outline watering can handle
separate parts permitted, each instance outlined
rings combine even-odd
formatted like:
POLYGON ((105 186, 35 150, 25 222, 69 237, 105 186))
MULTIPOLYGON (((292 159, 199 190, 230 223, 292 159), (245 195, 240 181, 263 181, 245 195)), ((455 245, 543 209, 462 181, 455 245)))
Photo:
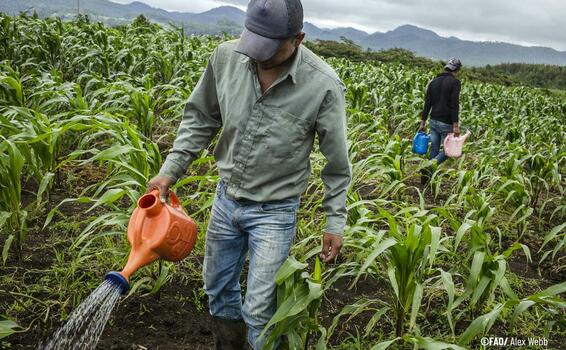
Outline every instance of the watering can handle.
POLYGON ((172 207, 178 210, 183 211, 183 208, 180 201, 173 191, 169 191, 170 199, 170 203, 172 207))
MULTIPOLYGON (((173 191, 170 190, 169 192, 170 202, 170 206, 177 210, 184 211, 180 201, 173 191)), ((150 192, 159 198, 160 194, 159 190, 155 189, 150 192)))

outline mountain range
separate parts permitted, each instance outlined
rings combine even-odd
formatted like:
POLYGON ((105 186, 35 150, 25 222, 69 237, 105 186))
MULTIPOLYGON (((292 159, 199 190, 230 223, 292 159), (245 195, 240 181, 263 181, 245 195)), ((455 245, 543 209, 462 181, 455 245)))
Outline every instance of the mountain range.
MULTIPOLYGON (((430 30, 411 25, 404 25, 387 32, 368 33, 351 27, 328 29, 322 28, 305 21, 304 30, 310 40, 318 39, 339 41, 346 38, 363 47, 374 51, 397 47, 410 50, 421 56, 437 59, 446 59, 453 56, 460 57, 465 65, 480 66, 489 64, 508 63, 508 62, 549 64, 566 66, 566 52, 544 47, 530 47, 500 42, 479 42, 464 40, 454 37, 443 37, 430 30)), ((223 6, 201 13, 175 12, 152 7, 144 3, 137 1, 127 4, 120 4, 107 0, 79 1, 79 12, 88 15, 92 20, 101 21, 109 25, 116 25, 130 22, 141 13, 152 21, 162 24, 173 23, 184 26, 189 33, 198 34, 219 34, 223 32, 234 35, 241 33, 246 13, 235 7, 223 6)), ((0 12, 16 15, 21 12, 36 11, 40 17, 58 16, 64 19, 74 18, 77 14, 77 0, 0 0, 0 12)))

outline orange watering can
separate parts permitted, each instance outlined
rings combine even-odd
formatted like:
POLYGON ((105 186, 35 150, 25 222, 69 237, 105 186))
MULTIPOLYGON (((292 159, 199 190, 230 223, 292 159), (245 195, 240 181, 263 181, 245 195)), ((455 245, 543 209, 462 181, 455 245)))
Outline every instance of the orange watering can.
POLYGON ((133 212, 128 225, 128 240, 131 246, 130 254, 126 265, 121 272, 111 271, 104 277, 120 288, 122 295, 129 290, 129 277, 140 268, 158 259, 163 259, 169 261, 179 261, 187 257, 194 247, 197 235, 196 223, 185 213, 179 200, 174 193, 170 191, 170 205, 160 201, 158 189, 138 198, 137 206, 133 212))

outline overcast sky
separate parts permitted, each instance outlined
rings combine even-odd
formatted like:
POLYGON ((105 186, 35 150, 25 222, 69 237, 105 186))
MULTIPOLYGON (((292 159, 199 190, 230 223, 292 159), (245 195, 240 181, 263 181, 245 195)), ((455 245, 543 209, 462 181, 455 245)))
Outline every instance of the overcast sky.
MULTIPOLYGON (((531 46, 547 46, 566 51, 566 0, 419 0, 302 0, 306 21, 328 28, 349 26, 370 32, 391 30, 402 24, 411 24, 432 30, 442 36, 455 36, 465 40, 484 41, 502 41, 531 46)), ((248 0, 140 0, 150 5, 168 10, 191 12, 202 12, 223 5, 233 5, 245 10, 248 0)), ((122 3, 129 3, 133 0, 111 0, 122 3)))

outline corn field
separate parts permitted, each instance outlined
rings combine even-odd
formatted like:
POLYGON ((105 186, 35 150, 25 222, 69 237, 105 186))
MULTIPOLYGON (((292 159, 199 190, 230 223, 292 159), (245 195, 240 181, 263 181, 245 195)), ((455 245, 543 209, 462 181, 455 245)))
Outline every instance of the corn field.
MULTIPOLYGON (((428 185, 420 185, 420 172, 430 161, 411 153, 411 141, 418 124, 427 84, 437 73, 399 65, 352 62, 331 57, 328 61, 347 86, 348 137, 353 180, 348 196, 348 221, 342 254, 334 265, 318 263, 324 221, 320 172, 326 161, 318 151, 311 155, 313 176, 301 200, 297 237, 289 258, 277 275, 278 308, 269 325, 274 327, 267 343, 285 334, 284 346, 292 349, 480 349, 482 337, 524 336, 548 339, 548 348, 561 348, 566 340, 566 194, 566 100, 531 88, 511 88, 463 80, 461 99, 462 129, 473 132, 462 157, 437 166, 428 185)), ((214 48, 228 37, 186 36, 182 28, 163 28, 146 22, 112 28, 80 18, 74 22, 0 15, 0 269, 0 348, 31 348, 48 335, 98 285, 105 272, 119 269, 126 261, 129 248, 125 234, 129 217, 148 180, 156 175, 174 139, 184 106, 214 48)), ((201 276, 204 237, 218 177, 210 145, 174 189, 199 227, 198 245, 187 260, 176 264, 164 262, 143 268, 133 279, 130 292, 115 313, 131 312, 129 320, 115 316, 105 332, 124 332, 138 328, 137 319, 157 312, 151 304, 177 302, 175 308, 189 308, 195 318, 208 314, 201 276)), ((129 349, 149 338, 167 337, 157 332, 121 345, 129 349)), ((185 337, 169 335, 169 348, 183 349, 185 337)), ((211 343, 211 335, 199 335, 203 347, 211 343)), ((103 335, 100 348, 111 348, 103 335)), ((184 319, 173 319, 173 325, 183 324, 184 319)))

